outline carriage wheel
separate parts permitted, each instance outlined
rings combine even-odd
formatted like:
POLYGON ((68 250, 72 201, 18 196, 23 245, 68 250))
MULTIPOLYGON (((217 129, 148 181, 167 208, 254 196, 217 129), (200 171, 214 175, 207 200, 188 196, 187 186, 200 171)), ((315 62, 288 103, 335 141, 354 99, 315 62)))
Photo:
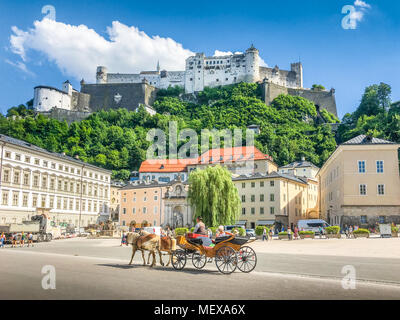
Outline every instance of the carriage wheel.
POLYGON ((237 257, 236 253, 234 249, 228 246, 224 246, 217 250, 215 257, 215 262, 217 267, 220 272, 226 274, 230 274, 235 271, 235 270, 237 266, 237 257))
POLYGON ((172 252, 172 258, 171 256, 172 261, 172 265, 174 269, 178 270, 182 270, 185 267, 187 258, 186 256, 186 252, 183 250, 176 250, 172 252))
POLYGON ((240 271, 247 273, 253 271, 256 266, 257 262, 257 257, 255 252, 251 247, 247 246, 242 246, 238 252, 238 259, 237 266, 240 271))
POLYGON ((192 262, 194 267, 198 269, 202 269, 206 264, 207 260, 207 257, 206 256, 201 254, 197 252, 192 254, 192 262))

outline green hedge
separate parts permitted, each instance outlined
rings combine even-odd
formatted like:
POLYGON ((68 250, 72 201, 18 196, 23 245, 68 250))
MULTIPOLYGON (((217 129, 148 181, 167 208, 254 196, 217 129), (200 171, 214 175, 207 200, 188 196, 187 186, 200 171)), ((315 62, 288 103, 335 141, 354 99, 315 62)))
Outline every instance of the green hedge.
POLYGON ((236 229, 239 233, 239 236, 246 236, 246 230, 243 228, 239 227, 239 228, 236 227, 232 229, 232 232, 233 234, 236 229))
POLYGON ((299 235, 315 235, 315 232, 313 231, 301 231, 300 230, 299 235))
POLYGON ((178 235, 184 235, 189 231, 188 228, 176 228, 175 230, 175 234, 178 235))
POLYGON ((395 226, 391 226, 391 232, 394 233, 398 233, 399 231, 399 227, 395 226))
POLYGON ((218 228, 219 227, 210 227, 207 229, 210 229, 212 231, 213 235, 215 235, 218 228))
POLYGON ((194 227, 192 227, 191 229, 190 227, 190 232, 193 232, 194 231, 194 227))
POLYGON ((263 230, 266 229, 267 236, 269 232, 269 228, 265 226, 257 226, 255 230, 256 235, 258 236, 262 236, 263 234, 263 230))
POLYGON ((357 230, 353 231, 353 234, 370 234, 370 231, 366 229, 360 228, 357 230))
POLYGON ((340 227, 338 226, 328 226, 330 227, 326 227, 325 230, 327 234, 339 234, 340 230, 340 227))
POLYGON ((279 235, 286 236, 289 234, 286 232, 279 232, 279 235))

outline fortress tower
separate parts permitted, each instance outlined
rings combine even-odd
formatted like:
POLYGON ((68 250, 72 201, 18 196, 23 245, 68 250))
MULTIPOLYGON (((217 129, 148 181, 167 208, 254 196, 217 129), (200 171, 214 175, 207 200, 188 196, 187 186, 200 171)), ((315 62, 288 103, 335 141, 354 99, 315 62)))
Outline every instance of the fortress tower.
POLYGON ((96 83, 98 84, 102 84, 107 83, 107 68, 103 66, 99 66, 97 67, 96 78, 96 83))
POLYGON ((245 57, 246 55, 245 62, 246 67, 245 72, 245 82, 252 83, 259 81, 260 76, 259 73, 259 51, 252 44, 250 48, 246 50, 245 57))

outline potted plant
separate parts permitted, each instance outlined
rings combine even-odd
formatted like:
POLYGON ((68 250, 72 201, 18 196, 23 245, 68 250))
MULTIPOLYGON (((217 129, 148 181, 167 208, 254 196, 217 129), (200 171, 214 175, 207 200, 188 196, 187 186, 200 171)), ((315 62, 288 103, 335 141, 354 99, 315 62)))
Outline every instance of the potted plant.
POLYGON ((391 226, 392 237, 398 237, 399 229, 399 227, 395 226, 391 226))
POLYGON ((353 232, 354 238, 369 238, 370 233, 369 230, 361 228, 357 229, 359 230, 354 230, 353 232))
POLYGON ((255 231, 257 238, 258 239, 262 239, 263 231, 265 228, 266 232, 267 237, 268 236, 269 230, 270 229, 265 226, 257 226, 255 230, 255 231))
POLYGON ((326 233, 325 234, 326 238, 336 238, 340 239, 341 237, 340 231, 340 227, 338 226, 328 226, 330 227, 326 227, 325 230, 326 233))
POLYGON ((315 237, 315 232, 313 231, 300 231, 299 234, 301 239, 310 238, 314 239, 315 237))
POLYGON ((279 232, 278 236, 279 240, 288 239, 288 233, 286 232, 279 232))

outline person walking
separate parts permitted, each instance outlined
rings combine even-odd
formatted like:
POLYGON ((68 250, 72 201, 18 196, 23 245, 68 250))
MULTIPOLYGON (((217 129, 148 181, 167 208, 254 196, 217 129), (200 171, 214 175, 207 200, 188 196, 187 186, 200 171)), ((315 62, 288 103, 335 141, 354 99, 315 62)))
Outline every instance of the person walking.
POLYGON ((2 233, 0 237, 0 248, 4 248, 6 246, 4 246, 6 239, 4 233, 2 233))
POLYGON ((121 245, 126 244, 126 234, 124 231, 122 234, 121 242, 120 246, 123 246, 121 245))
POLYGON ((28 245, 27 245, 29 248, 30 244, 33 248, 33 234, 30 232, 29 232, 27 237, 28 241, 28 245))
POLYGON ((17 234, 15 233, 13 233, 11 237, 12 246, 11 244, 11 246, 12 248, 17 246, 17 234))
POLYGON ((273 232, 273 228, 270 228, 269 230, 269 234, 268 235, 270 240, 272 240, 273 232))
POLYGON ((266 240, 268 241, 267 234, 265 226, 263 229, 263 233, 262 238, 263 241, 266 240))
POLYGON ((21 233, 20 243, 20 247, 23 247, 25 243, 25 240, 26 236, 24 232, 21 233))
POLYGON ((290 228, 288 228, 287 231, 288 236, 288 240, 292 240, 292 232, 290 228))
POLYGON ((353 226, 350 225, 349 230, 349 237, 350 239, 353 235, 353 226))
POLYGON ((294 231, 294 239, 297 240, 299 236, 299 232, 298 234, 299 230, 298 232, 298 228, 299 227, 295 226, 294 231))

